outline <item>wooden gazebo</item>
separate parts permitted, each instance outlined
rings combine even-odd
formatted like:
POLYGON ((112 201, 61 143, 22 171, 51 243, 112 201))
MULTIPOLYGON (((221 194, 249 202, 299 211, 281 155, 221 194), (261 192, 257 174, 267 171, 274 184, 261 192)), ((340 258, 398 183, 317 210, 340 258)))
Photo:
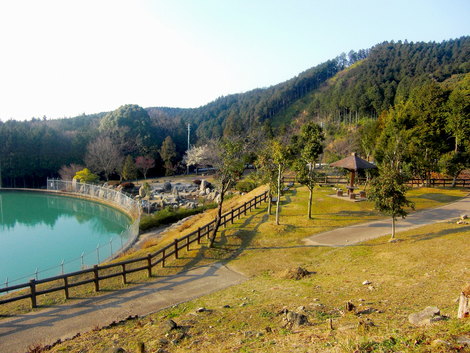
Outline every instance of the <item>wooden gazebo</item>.
POLYGON ((361 158, 354 152, 348 157, 330 164, 330 167, 334 167, 343 168, 351 172, 350 184, 347 188, 349 193, 354 190, 354 185, 355 175, 358 170, 371 169, 376 169, 377 166, 361 158))

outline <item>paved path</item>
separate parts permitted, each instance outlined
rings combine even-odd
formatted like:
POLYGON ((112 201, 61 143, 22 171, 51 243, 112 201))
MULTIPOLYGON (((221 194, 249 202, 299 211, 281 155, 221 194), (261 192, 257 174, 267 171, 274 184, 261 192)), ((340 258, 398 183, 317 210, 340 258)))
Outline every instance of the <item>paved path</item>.
MULTIPOLYGON (((328 246, 345 246, 371 239, 387 235, 391 235, 391 217, 385 220, 372 222, 336 229, 308 237, 304 241, 305 245, 328 246)), ((470 217, 470 195, 467 196, 461 200, 433 209, 418 211, 411 214, 405 219, 399 218, 396 222, 396 232, 403 231, 419 227, 424 225, 458 219, 463 214, 468 214, 470 217)))
POLYGON ((183 302, 202 296, 245 281, 246 277, 229 269, 221 264, 217 264, 210 266, 203 266, 172 276, 162 277, 155 281, 134 286, 127 289, 116 291, 96 297, 84 299, 69 300, 66 304, 50 307, 26 314, 0 320, 0 353, 22 353, 27 351, 29 346, 37 344, 46 345, 75 336, 78 333, 88 332, 97 327, 102 327, 135 315, 143 316, 174 305, 183 302))

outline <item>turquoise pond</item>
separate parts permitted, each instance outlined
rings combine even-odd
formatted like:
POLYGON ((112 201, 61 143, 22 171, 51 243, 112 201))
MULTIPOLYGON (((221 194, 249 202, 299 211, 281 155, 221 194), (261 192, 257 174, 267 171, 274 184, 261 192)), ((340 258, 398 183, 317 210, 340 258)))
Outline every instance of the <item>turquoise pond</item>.
POLYGON ((61 196, 48 193, 34 192, 0 192, 0 288, 5 287, 6 280, 10 286, 26 282, 37 275, 39 279, 79 270, 85 267, 89 267, 109 257, 111 252, 116 252, 127 240, 125 231, 132 222, 131 218, 125 214, 111 207, 95 202, 72 197, 61 196))

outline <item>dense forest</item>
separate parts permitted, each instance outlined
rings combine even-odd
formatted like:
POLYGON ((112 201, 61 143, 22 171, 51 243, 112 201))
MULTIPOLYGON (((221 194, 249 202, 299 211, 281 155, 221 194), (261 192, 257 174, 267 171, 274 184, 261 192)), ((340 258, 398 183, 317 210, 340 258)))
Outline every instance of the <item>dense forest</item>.
MULTIPOLYGON (((342 54, 337 57, 310 69, 287 81, 268 88, 258 88, 248 92, 220 97, 204 106, 192 109, 153 107, 144 109, 134 105, 121 106, 116 111, 60 119, 34 118, 29 121, 0 121, 0 185, 4 187, 42 187, 48 177, 56 177, 69 166, 87 167, 105 179, 117 179, 122 178, 126 156, 131 156, 134 160, 139 156, 154 160, 149 176, 176 171, 188 144, 188 123, 191 129, 190 144, 195 145, 213 138, 262 130, 271 136, 283 135, 289 130, 298 131, 301 125, 312 120, 322 124, 326 133, 324 157, 330 161, 344 156, 352 150, 361 150, 364 155, 371 156, 373 152, 380 159, 380 147, 385 144, 383 131, 387 130, 387 123, 394 115, 401 125, 417 130, 416 122, 433 128, 429 133, 434 141, 446 141, 439 146, 423 143, 431 138, 424 136, 421 145, 409 146, 409 159, 418 150, 438 149, 440 154, 465 148, 463 143, 459 143, 456 133, 445 120, 446 114, 457 113, 458 92, 465 92, 470 70, 470 36, 440 43, 384 42, 371 48, 342 54), (115 162, 113 166, 105 165, 111 161, 97 161, 100 152, 115 162)), ((432 160, 430 151, 426 158, 432 160)))

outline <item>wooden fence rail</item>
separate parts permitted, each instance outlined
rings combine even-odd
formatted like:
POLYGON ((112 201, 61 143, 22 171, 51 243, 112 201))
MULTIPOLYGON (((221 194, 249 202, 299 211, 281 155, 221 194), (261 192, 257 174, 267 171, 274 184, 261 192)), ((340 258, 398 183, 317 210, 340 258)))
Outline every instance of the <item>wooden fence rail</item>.
MULTIPOLYGON (((63 291, 66 299, 69 299, 69 289, 75 287, 93 283, 95 292, 100 292, 100 281, 111 278, 121 276, 123 284, 127 284, 127 275, 139 271, 147 271, 148 278, 152 276, 152 268, 159 264, 165 268, 165 260, 173 256, 176 260, 183 249, 190 250, 190 245, 194 243, 200 244, 202 239, 208 239, 211 232, 214 228, 215 220, 178 239, 175 239, 173 243, 168 245, 152 254, 129 260, 102 265, 95 265, 91 268, 56 276, 38 280, 32 279, 27 283, 21 284, 0 289, 0 294, 27 288, 29 288, 29 293, 19 295, 5 299, 0 299, 0 305, 9 303, 25 299, 30 299, 31 303, 31 308, 37 308, 37 296, 59 291, 63 291), (52 282, 57 282, 62 284, 41 290, 37 286, 52 282), (115 270, 111 273, 101 273, 106 270, 115 270), (135 263, 137 267, 129 267, 135 263)), ((229 223, 233 224, 234 219, 239 218, 262 203, 268 201, 268 190, 264 193, 257 196, 238 207, 232 209, 221 216, 221 226, 225 227, 229 223)))
MULTIPOLYGON (((327 185, 348 184, 349 182, 347 178, 343 176, 326 176, 315 178, 316 183, 322 185, 327 185)), ((434 178, 430 180, 430 185, 428 185, 432 187, 441 186, 445 187, 447 186, 451 186, 453 182, 452 178, 434 178)), ((470 179, 456 179, 456 187, 470 187, 470 179)), ((409 179, 406 184, 413 186, 423 185, 427 182, 422 179, 409 179)), ((360 184, 366 183, 367 178, 356 178, 355 180, 360 184)), ((284 177, 282 180, 286 182, 291 181, 295 181, 295 177, 284 177)))

